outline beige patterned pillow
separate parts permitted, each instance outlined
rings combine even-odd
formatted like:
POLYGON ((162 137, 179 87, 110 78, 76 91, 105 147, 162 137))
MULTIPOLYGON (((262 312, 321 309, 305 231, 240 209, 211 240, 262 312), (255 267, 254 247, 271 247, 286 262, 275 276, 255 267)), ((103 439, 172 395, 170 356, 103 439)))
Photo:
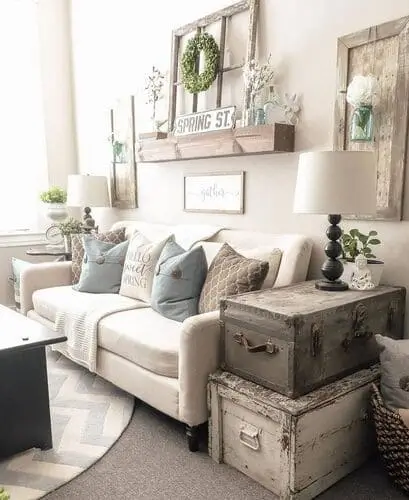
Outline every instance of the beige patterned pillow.
POLYGON ((174 236, 169 236, 160 241, 152 242, 139 232, 135 232, 130 241, 125 260, 120 289, 118 294, 146 302, 150 302, 155 269, 160 256, 163 249, 168 240, 174 236))
MULTIPOLYGON (((84 255, 83 238, 81 234, 73 234, 71 238, 72 246, 72 283, 73 285, 78 283, 80 279, 83 259, 84 255)), ((97 233, 92 235, 95 239, 106 242, 118 244, 125 241, 125 227, 117 230, 112 231, 108 231, 104 233, 97 233)))
POLYGON ((268 262, 248 258, 244 257, 238 253, 229 245, 225 243, 220 250, 214 259, 210 267, 200 296, 199 305, 199 313, 203 313, 211 311, 218 310, 220 299, 228 296, 252 291, 259 290, 267 274, 269 266, 268 262))

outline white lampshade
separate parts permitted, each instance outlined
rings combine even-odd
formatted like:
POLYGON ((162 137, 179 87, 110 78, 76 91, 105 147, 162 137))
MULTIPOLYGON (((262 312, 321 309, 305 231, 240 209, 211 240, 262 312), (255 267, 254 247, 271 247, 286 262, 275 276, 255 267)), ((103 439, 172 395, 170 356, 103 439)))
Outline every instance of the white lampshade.
POLYGON ((106 176, 86 175, 68 175, 67 198, 67 205, 73 207, 105 207, 110 206, 110 201, 108 187, 108 181, 106 176))
POLYGON ((294 212, 301 213, 328 214, 354 214, 367 215, 376 213, 376 190, 377 172, 374 152, 359 151, 320 151, 316 152, 301 153, 299 159, 298 172, 294 200, 294 212))

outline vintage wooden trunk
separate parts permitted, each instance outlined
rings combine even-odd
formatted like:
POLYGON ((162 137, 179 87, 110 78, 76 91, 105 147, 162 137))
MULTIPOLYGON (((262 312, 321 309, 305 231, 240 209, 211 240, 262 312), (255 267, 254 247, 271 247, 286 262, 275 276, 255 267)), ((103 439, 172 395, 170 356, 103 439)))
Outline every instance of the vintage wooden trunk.
POLYGON ((401 287, 380 286, 373 290, 362 292, 355 291, 329 292, 316 290, 313 280, 285 287, 270 289, 233 296, 221 301, 222 368, 293 398, 368 366, 377 361, 379 352, 373 335, 379 333, 395 338, 403 338, 405 299, 405 289, 401 287))
POLYGON ((376 450, 376 439, 370 415, 371 384, 379 379, 379 366, 374 365, 310 393, 297 399, 292 399, 228 372, 218 372, 210 376, 208 395, 210 413, 209 428, 209 454, 215 461, 228 463, 267 488, 281 500, 307 500, 313 498, 362 464, 376 450))

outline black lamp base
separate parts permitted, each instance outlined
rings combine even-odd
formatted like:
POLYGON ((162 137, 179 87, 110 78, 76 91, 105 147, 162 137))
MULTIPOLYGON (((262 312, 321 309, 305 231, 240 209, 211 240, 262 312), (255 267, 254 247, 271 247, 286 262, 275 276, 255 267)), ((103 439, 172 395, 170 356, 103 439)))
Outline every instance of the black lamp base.
POLYGON ((349 287, 347 283, 340 280, 333 281, 325 280, 320 280, 315 282, 315 288, 316 288, 323 291, 343 291, 348 290, 349 287))
POLYGON ((331 225, 327 229, 326 234, 329 240, 325 247, 325 253, 327 256, 327 260, 322 264, 321 271, 325 279, 316 282, 316 288, 320 290, 329 291, 344 291, 349 289, 347 284, 339 279, 343 273, 343 266, 342 262, 339 258, 342 252, 342 247, 339 241, 342 235, 342 231, 338 224, 341 220, 341 215, 337 214, 329 214, 328 219, 331 225))

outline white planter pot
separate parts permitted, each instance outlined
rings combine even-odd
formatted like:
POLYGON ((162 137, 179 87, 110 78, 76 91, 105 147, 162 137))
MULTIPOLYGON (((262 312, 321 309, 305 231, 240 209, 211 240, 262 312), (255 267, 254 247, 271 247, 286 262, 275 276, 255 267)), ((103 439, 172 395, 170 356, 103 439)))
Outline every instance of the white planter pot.
MULTIPOLYGON (((380 261, 374 261, 372 262, 368 262, 368 267, 371 273, 372 281, 377 287, 380 283, 384 267, 384 262, 380 261)), ((355 263, 343 260, 342 260, 344 267, 344 271, 340 279, 345 282, 349 284, 352 278, 352 274, 355 269, 355 263)))
POLYGON ((62 203, 47 203, 47 215, 52 221, 56 222, 60 222, 66 219, 68 215, 67 207, 66 204, 62 203))

